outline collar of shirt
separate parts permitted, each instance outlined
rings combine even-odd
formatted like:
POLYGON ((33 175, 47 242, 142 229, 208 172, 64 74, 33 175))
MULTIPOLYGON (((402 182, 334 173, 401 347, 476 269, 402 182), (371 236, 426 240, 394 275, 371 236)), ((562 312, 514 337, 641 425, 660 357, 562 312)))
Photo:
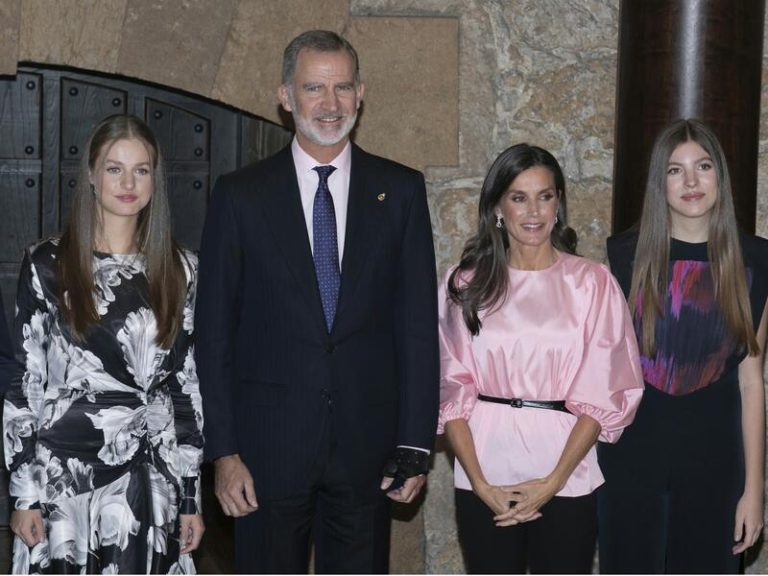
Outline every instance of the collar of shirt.
POLYGON ((319 179, 317 172, 312 169, 320 165, 333 165, 337 169, 328 177, 328 186, 333 199, 336 222, 340 269, 342 262, 344 248, 351 162, 351 145, 349 141, 339 155, 330 162, 324 164, 317 161, 303 150, 294 136, 291 147, 310 246, 313 251, 313 210, 315 194, 317 190, 319 179))

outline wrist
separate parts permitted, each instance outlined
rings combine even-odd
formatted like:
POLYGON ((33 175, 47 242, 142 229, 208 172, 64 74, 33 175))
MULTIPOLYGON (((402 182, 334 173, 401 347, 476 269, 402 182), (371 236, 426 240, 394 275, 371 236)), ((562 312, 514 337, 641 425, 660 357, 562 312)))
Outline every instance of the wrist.
POLYGON ((470 479, 470 484, 472 489, 474 493, 479 493, 490 488, 490 484, 483 478, 480 478, 475 480, 470 479))
POLYGON ((549 475, 544 478, 545 483, 549 486, 554 494, 556 494, 562 490, 567 482, 569 475, 566 475, 556 470, 549 475))
POLYGON ((231 455, 220 456, 214 460, 214 466, 219 467, 217 466, 225 465, 232 462, 240 462, 241 460, 238 454, 229 454, 231 455))
POLYGON ((756 482, 750 482, 749 480, 745 483, 744 490, 744 494, 751 495, 759 495, 762 499, 763 495, 763 484, 756 482))
POLYGON ((397 476, 406 479, 416 476, 423 475, 427 475, 429 471, 430 454, 420 449, 401 447, 397 447, 394 452, 387 461, 382 472, 384 476, 393 478, 397 476))
POLYGON ((39 510, 41 506, 40 502, 37 500, 29 498, 18 497, 11 495, 9 498, 10 509, 13 510, 25 511, 34 510, 39 510))
POLYGON ((182 478, 181 487, 182 496, 179 507, 179 513, 192 515, 199 513, 201 506, 201 495, 198 488, 198 477, 188 477, 186 478, 182 478))

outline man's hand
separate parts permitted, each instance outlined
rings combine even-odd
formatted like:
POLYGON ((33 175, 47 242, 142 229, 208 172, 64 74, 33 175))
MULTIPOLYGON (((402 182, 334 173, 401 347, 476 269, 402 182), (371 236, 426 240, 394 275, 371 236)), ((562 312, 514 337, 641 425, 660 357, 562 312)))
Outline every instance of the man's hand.
MULTIPOLYGON (((413 501, 419 494, 426 482, 426 475, 418 475, 405 480, 404 485, 397 489, 387 492, 387 496, 393 500, 398 502, 409 503, 413 501)), ((384 476, 380 485, 381 489, 386 491, 394 481, 394 478, 384 476)))
POLYGON ((205 529, 204 523, 201 514, 180 514, 180 553, 188 553, 198 548, 205 529))
POLYGON ((241 517, 256 511, 258 507, 252 476, 238 454, 220 457, 215 462, 215 494, 225 515, 236 517, 241 517))
POLYGON ((384 466, 383 477, 380 488, 387 492, 387 496, 395 501, 409 503, 417 496, 426 482, 426 475, 429 469, 429 453, 425 451, 402 446, 397 448, 384 466), (397 481, 397 487, 390 490, 390 487, 397 481))
POLYGON ((44 540, 44 534, 42 517, 40 509, 34 509, 30 510, 13 510, 10 520, 10 526, 13 532, 30 548, 44 540))

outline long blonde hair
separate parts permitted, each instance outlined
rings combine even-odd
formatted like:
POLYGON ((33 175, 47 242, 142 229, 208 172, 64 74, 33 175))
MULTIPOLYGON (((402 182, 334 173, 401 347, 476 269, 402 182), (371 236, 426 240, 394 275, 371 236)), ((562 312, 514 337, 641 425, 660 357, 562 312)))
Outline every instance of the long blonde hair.
POLYGON ((665 297, 668 284, 668 265, 670 249, 670 228, 666 189, 666 175, 670 156, 679 145, 691 141, 701 146, 709 155, 714 165, 718 188, 716 201, 709 220, 708 253, 717 304, 731 333, 750 355, 758 355, 759 349, 752 322, 751 309, 733 202, 730 179, 723 149, 713 131, 696 118, 676 121, 659 134, 654 144, 650 163, 633 269, 629 303, 633 315, 638 314, 638 295, 640 303, 642 338, 640 344, 643 355, 650 357, 655 353, 655 325, 657 317, 663 315, 662 302, 665 297))

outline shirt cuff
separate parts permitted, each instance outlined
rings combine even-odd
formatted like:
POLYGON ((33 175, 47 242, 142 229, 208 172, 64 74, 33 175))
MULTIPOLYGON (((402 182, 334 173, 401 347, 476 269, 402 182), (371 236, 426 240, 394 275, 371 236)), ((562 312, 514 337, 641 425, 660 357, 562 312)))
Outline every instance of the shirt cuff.
POLYGON ((397 448, 402 448, 415 450, 427 453, 427 454, 431 454, 431 450, 426 449, 418 447, 411 446, 405 445, 398 445, 397 448))

